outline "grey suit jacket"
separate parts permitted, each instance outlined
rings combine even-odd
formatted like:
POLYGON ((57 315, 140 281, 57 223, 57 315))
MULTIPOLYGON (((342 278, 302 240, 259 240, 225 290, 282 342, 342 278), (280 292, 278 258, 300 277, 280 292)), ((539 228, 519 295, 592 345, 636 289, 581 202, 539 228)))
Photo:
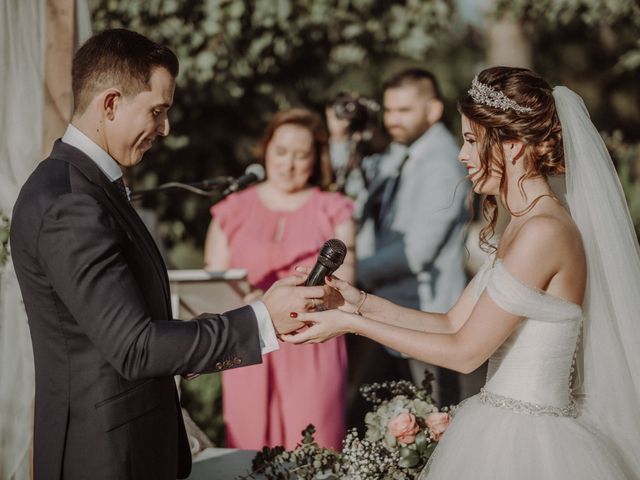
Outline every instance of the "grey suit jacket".
POLYGON ((91 159, 76 148, 57 141, 49 158, 41 163, 23 186, 13 212, 11 234, 12 257, 26 308, 34 352, 36 381, 34 451, 34 480, 83 479, 136 479, 171 480, 189 475, 191 457, 172 375, 218 370, 261 362, 259 333, 253 311, 249 306, 221 315, 207 314, 193 321, 173 321, 166 269, 151 237, 134 210, 91 159))
MULTIPOLYGON (((445 312, 455 303, 466 285, 463 230, 468 219, 467 198, 470 184, 465 179, 466 171, 457 159, 458 147, 452 136, 443 124, 436 123, 407 149, 410 155, 401 172, 397 192, 378 229, 374 227, 373 211, 365 204, 360 230, 357 237, 358 281, 375 294, 404 306, 435 312, 445 312)), ((377 188, 382 188, 386 177, 394 171, 405 154, 397 149, 381 158, 377 176, 372 182, 369 199, 375 198, 377 188)))

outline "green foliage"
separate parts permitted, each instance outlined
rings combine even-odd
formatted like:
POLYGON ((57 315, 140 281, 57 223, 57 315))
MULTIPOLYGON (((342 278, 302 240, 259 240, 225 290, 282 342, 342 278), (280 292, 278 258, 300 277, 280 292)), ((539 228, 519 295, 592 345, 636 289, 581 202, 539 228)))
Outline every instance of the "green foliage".
POLYGON ((399 466, 403 468, 412 468, 418 465, 420 461, 420 457, 417 451, 407 447, 403 447, 399 449, 400 457, 399 466))
POLYGON ((331 449, 320 447, 314 440, 315 427, 309 424, 302 432, 303 440, 290 452, 279 446, 272 448, 265 447, 257 454, 252 463, 252 471, 241 479, 260 477, 275 480, 296 479, 311 480, 347 478, 355 480, 380 480, 387 479, 408 480, 416 478, 433 452, 436 444, 426 423, 425 416, 436 410, 430 399, 431 383, 434 378, 427 369, 423 383, 426 388, 417 387, 407 381, 387 382, 363 386, 360 390, 364 398, 373 405, 373 410, 367 413, 367 417, 376 417, 375 421, 367 423, 365 438, 359 438, 357 429, 350 429, 343 443, 343 451, 339 453, 331 449), (413 440, 406 438, 407 444, 396 442, 393 436, 390 444, 386 439, 391 423, 401 414, 412 417, 419 427, 413 440))
POLYGON ((616 130, 613 134, 605 136, 605 141, 609 150, 612 155, 629 208, 630 214, 636 230, 636 234, 640 236, 640 143, 625 143, 622 133, 616 130))
POLYGON ((301 432, 303 439, 293 451, 286 451, 281 445, 271 448, 265 447, 258 452, 252 463, 252 472, 239 478, 243 479, 256 478, 255 475, 274 480, 296 479, 303 480, 312 480, 321 478, 325 480, 331 480, 341 478, 341 459, 340 454, 330 449, 321 447, 314 441, 315 427, 310 424, 301 432))
MULTIPOLYGON (((335 91, 347 89, 379 98, 382 79, 403 66, 427 66, 439 77, 445 97, 454 100, 464 91, 473 73, 483 65, 483 31, 462 25, 454 0, 135 0, 90 0, 95 31, 114 26, 133 29, 175 49, 182 66, 174 105, 170 113, 172 134, 147 154, 147 159, 133 171, 133 186, 141 190, 169 181, 194 181, 221 175, 238 175, 253 158, 251 150, 273 111, 293 105, 303 105, 320 111, 324 103, 335 91)), ((534 68, 554 84, 565 83, 583 95, 600 130, 622 129, 629 138, 637 138, 640 128, 637 77, 633 72, 640 64, 640 18, 638 2, 627 0, 496 0, 491 13, 525 20, 534 49, 534 68)), ((202 247, 210 218, 208 200, 182 192, 159 195, 145 199, 142 206, 159 214, 161 235, 167 244, 171 265, 184 268, 201 266, 202 247)), ((459 121, 452 102, 446 108, 446 121, 456 130, 459 121)))
POLYGON ((640 7, 635 0, 496 0, 495 12, 499 15, 507 13, 517 18, 543 18, 551 22, 559 24, 567 24, 577 18, 590 26, 598 25, 603 22, 610 23, 640 15, 640 7))
MULTIPOLYGON (((383 70, 379 67, 389 59, 399 57, 420 61, 431 52, 451 23, 452 0, 194 0, 180 1, 152 0, 142 1, 90 0, 95 31, 117 27, 133 29, 171 47, 179 57, 181 68, 175 102, 170 114, 173 134, 148 154, 148 159, 135 169, 133 183, 138 188, 150 188, 168 181, 194 181, 221 175, 237 175, 252 159, 251 149, 272 114, 279 109, 297 104, 320 109, 335 89, 349 88, 377 95, 383 70)), ((158 212, 162 233, 170 248, 187 239, 192 239, 196 249, 202 245, 209 220, 207 200, 178 193, 145 199, 143 206, 158 212)), ((182 268, 200 264, 180 264, 182 268)))
POLYGON ((209 375, 202 375, 190 380, 183 380, 180 385, 181 395, 181 404, 189 412, 190 416, 216 446, 224 446, 224 437, 223 420, 221 414, 222 410, 221 391, 221 374, 211 374, 209 375))
POLYGON ((595 125, 602 131, 621 130, 629 141, 640 141, 640 108, 639 71, 621 67, 621 62, 628 64, 640 55, 638 37, 640 30, 640 7, 635 1, 619 0, 543 0, 539 1, 519 0, 512 1, 497 0, 495 15, 505 15, 522 20, 533 54, 533 69, 542 75, 552 85, 566 85, 580 94, 584 99, 595 125))
POLYGON ((618 45, 611 45, 612 49, 618 50, 616 68, 618 72, 634 70, 640 68, 640 41, 637 36, 640 31, 640 4, 635 0, 497 0, 494 13, 498 17, 506 15, 513 18, 540 24, 545 24, 547 28, 561 29, 571 24, 579 23, 588 28, 601 31, 609 29, 617 31, 615 37, 609 34, 611 40, 618 45))

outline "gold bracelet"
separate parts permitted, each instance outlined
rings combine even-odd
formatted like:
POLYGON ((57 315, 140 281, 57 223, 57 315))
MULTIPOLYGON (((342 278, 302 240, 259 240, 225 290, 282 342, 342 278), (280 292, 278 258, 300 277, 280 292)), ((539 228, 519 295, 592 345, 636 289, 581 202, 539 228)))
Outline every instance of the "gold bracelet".
POLYGON ((360 316, 362 316, 361 309, 363 305, 367 298, 367 294, 365 291, 361 290, 360 291, 361 295, 361 299, 354 313, 360 316))

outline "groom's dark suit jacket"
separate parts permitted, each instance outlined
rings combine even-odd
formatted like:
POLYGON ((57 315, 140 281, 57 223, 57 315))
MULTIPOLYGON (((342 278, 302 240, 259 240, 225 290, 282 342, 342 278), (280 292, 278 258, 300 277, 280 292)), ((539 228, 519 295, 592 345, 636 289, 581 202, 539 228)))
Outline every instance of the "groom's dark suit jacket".
POLYGON ((204 315, 193 321, 174 321, 172 315, 166 269, 152 238, 131 206, 91 159, 74 147, 57 141, 49 158, 40 163, 21 190, 12 218, 11 241, 12 256, 27 312, 34 351, 36 378, 34 458, 35 480, 79 479, 104 480, 144 479, 155 480, 182 478, 190 473, 191 457, 172 375, 214 371, 261 362, 260 341, 255 316, 250 306, 220 315, 204 315))

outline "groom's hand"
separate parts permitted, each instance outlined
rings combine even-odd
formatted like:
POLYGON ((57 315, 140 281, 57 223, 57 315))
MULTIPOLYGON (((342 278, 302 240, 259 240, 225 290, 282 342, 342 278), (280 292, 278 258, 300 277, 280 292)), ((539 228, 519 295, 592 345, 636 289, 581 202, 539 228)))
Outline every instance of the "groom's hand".
POLYGON ((304 325, 295 315, 291 315, 292 312, 304 312, 314 310, 315 306, 320 304, 324 296, 324 290, 323 286, 308 287, 301 286, 305 280, 305 276, 301 275, 296 275, 281 279, 274 283, 264 295, 262 300, 270 314, 273 324, 277 334, 285 334, 298 330, 304 325))
MULTIPOLYGON (((362 299, 363 292, 347 282, 339 278, 334 275, 326 276, 324 287, 324 294, 322 306, 318 306, 317 310, 329 310, 338 308, 346 312, 351 313, 355 312, 362 299)), ((311 270, 311 267, 304 267, 298 266, 295 271, 305 276, 305 280, 311 270)))

